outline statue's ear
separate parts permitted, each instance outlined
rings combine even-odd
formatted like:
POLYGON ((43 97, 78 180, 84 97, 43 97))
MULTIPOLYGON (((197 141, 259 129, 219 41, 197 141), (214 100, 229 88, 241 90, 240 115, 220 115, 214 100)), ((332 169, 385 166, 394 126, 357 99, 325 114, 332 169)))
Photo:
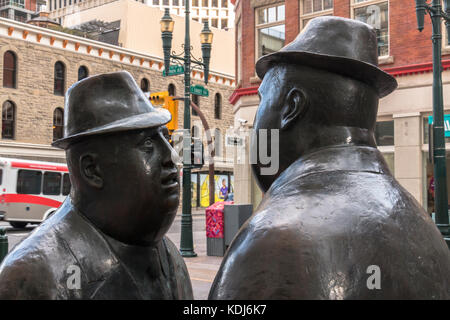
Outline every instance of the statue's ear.
POLYGON ((91 153, 87 153, 80 156, 80 170, 81 176, 86 183, 95 188, 101 189, 103 186, 103 180, 100 168, 97 160, 98 158, 96 154, 91 153))
POLYGON ((288 128, 290 124, 296 121, 299 117, 305 113, 307 104, 307 99, 305 93, 301 90, 297 88, 292 88, 287 95, 281 111, 281 130, 288 128))

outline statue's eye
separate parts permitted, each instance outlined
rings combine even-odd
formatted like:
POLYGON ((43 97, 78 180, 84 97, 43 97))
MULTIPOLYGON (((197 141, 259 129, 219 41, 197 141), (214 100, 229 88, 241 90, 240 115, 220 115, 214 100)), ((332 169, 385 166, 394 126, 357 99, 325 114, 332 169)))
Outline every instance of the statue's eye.
POLYGON ((143 144, 144 147, 148 149, 149 149, 153 148, 153 141, 149 138, 145 140, 143 144))

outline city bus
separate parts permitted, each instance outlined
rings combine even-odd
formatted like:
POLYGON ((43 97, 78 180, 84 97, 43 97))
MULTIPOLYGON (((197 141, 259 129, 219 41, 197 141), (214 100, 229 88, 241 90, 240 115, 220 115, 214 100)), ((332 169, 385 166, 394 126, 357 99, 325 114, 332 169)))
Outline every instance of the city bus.
POLYGON ((67 165, 59 163, 46 162, 7 158, 0 158, 0 210, 4 215, 4 220, 9 222, 12 227, 17 228, 23 228, 29 223, 40 223, 50 216, 62 203, 70 191, 70 182, 67 165))

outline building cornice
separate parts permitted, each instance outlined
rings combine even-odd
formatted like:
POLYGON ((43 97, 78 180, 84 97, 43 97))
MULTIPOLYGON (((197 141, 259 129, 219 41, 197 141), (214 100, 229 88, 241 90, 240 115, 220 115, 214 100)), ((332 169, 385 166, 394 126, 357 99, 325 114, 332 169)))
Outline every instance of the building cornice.
MULTIPOLYGON (((102 42, 73 35, 12 20, 4 18, 0 18, 0 37, 10 38, 53 48, 86 55, 117 62, 127 64, 146 69, 162 72, 164 63, 162 58, 102 42)), ((210 70, 209 83, 214 83, 233 87, 235 84, 234 76, 227 74, 210 70)), ((192 70, 191 75, 193 79, 204 80, 204 72, 192 70)))
POLYGON ((259 86, 253 86, 255 87, 240 88, 236 89, 232 94, 229 99, 229 102, 234 105, 242 96, 255 95, 257 94, 259 86))
MULTIPOLYGON (((383 68, 384 71, 395 77, 425 73, 432 72, 433 70, 433 66, 432 61, 428 63, 416 64, 397 67, 387 68, 383 68)), ((450 60, 444 60, 443 59, 442 64, 443 71, 446 70, 450 69, 450 60)))

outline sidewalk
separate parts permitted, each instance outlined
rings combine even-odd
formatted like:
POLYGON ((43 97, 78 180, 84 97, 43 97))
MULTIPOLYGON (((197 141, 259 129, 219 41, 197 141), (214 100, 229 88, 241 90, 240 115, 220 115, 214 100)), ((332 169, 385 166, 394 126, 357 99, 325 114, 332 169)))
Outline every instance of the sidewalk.
MULTIPOLYGON (((195 209, 192 210, 193 224, 193 234, 194 250, 197 255, 195 258, 186 258, 184 259, 189 272, 193 288, 195 300, 200 300, 207 299, 210 288, 222 261, 222 257, 206 256, 206 242, 205 219, 205 208, 199 210, 195 209)), ((178 212, 174 222, 166 235, 179 247, 180 243, 181 217, 181 212, 178 212)))

